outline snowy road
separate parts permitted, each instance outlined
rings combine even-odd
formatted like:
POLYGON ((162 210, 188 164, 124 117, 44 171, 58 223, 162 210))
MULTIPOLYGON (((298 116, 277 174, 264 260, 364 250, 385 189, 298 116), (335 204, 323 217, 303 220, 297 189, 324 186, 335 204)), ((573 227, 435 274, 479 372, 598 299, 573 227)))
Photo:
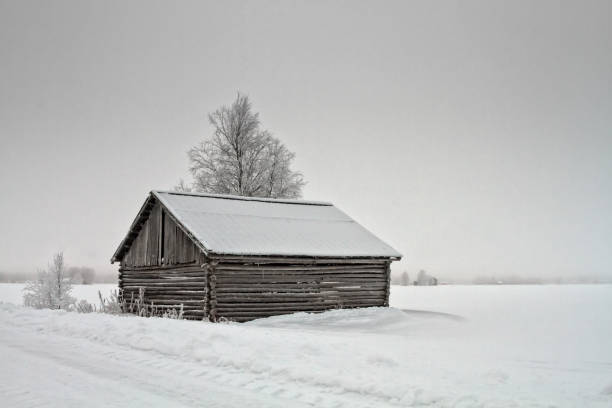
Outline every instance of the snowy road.
MULTIPOLYGON (((0 373, 0 393, 4 398, 1 406, 14 407, 215 407, 246 407, 250 406, 281 407, 321 406, 326 407, 385 405, 385 399, 345 390, 339 396, 337 390, 324 384, 298 382, 285 378, 283 372, 260 372, 256 369, 233 367, 224 364, 220 366, 156 350, 154 345, 149 348, 146 333, 138 341, 140 348, 107 343, 103 335, 84 338, 51 333, 55 331, 40 320, 35 324, 31 320, 22 325, 2 319, 0 326, 0 354, 3 358, 0 373)), ((21 315, 44 312, 19 310, 21 315)), ((91 318, 114 318, 110 316, 90 315, 91 318)), ((60 313, 61 317, 70 318, 72 314, 60 313)), ((159 332, 150 335, 160 336, 159 332)))
POLYGON ((229 376, 206 368, 199 364, 173 360, 168 357, 152 355, 146 352, 101 345, 90 342, 75 341, 57 336, 37 336, 22 330, 7 329, 4 325, 0 337, 0 353, 3 357, 3 368, 0 372, 0 394, 4 396, 2 405, 9 407, 84 407, 149 407, 153 406, 184 407, 202 406, 231 407, 256 405, 276 407, 287 406, 288 402, 279 395, 276 401, 255 390, 238 389, 223 385, 229 376))
POLYGON ((335 311, 319 315, 302 314, 260 320, 246 324, 221 324, 36 310, 0 303, 0 405, 8 407, 314 407, 391 407, 408 406, 461 407, 612 407, 612 351, 608 344, 612 334, 612 286, 602 286, 500 288, 496 287, 393 288, 392 303, 404 309, 428 310, 434 314, 381 308, 335 311))

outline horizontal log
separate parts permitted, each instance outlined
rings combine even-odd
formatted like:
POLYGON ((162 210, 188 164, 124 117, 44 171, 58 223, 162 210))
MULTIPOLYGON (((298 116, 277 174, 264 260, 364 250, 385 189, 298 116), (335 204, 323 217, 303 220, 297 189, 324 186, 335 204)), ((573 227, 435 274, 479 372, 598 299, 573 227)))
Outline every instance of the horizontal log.
MULTIPOLYGON (((165 303, 180 304, 188 305, 191 304, 200 304, 204 303, 204 299, 179 299, 171 298, 145 297, 144 300, 145 303, 149 304, 152 302, 156 303, 160 303, 167 304, 165 303)), ((126 299, 126 303, 136 303, 138 300, 131 301, 130 299, 126 299)))
MULTIPOLYGON (((205 298, 206 294, 201 294, 189 296, 187 295, 178 295, 170 293, 148 293, 150 294, 145 294, 144 298, 153 298, 166 299, 170 298, 180 300, 201 300, 205 298)), ((127 293, 129 294, 122 296, 126 301, 130 301, 132 293, 127 293)), ((134 300, 139 298, 139 294, 134 294, 134 300)))
MULTIPOLYGON (((206 290, 184 290, 170 291, 163 290, 157 292, 163 293, 167 293, 173 295, 188 297, 192 297, 201 296, 205 294, 206 294, 206 290)), ((124 290, 124 294, 127 293, 133 293, 138 294, 139 292, 138 291, 124 290)), ((151 293, 149 292, 145 291, 145 293, 151 293)))
POLYGON ((379 306, 383 306, 384 304, 384 299, 377 298, 375 299, 358 299, 344 300, 342 303, 342 307, 351 307, 349 306, 358 307, 379 306))
POLYGON ((200 262, 191 262, 193 263, 177 264, 158 265, 144 266, 131 266, 123 265, 119 267, 119 272, 128 271, 136 271, 159 270, 173 270, 178 269, 185 270, 189 269, 198 270, 202 270, 200 262))
POLYGON ((245 315, 253 313, 263 313, 267 314, 271 316, 278 314, 278 312, 289 312, 294 313, 314 311, 321 311, 338 309, 338 307, 330 305, 321 306, 311 305, 307 306, 309 307, 302 308, 288 307, 266 308, 227 309, 217 309, 217 315, 222 316, 235 315, 245 315))
POLYGON ((288 295, 286 294, 266 294, 268 293, 254 294, 250 293, 234 294, 229 293, 218 297, 218 301, 228 302, 227 303, 240 301, 247 302, 256 302, 260 300, 263 301, 296 301, 300 299, 305 302, 311 301, 313 299, 324 299, 325 297, 319 294, 308 294, 296 293, 288 295))
POLYGON ((205 276, 199 277, 142 277, 130 276, 128 277, 119 277, 119 281, 123 282, 138 283, 171 283, 175 282, 180 283, 204 283, 208 280, 205 276))
POLYGON ((206 286, 190 287, 184 286, 176 287, 154 286, 128 286, 130 287, 120 285, 120 289, 121 289, 125 292, 134 293, 138 294, 141 287, 147 293, 168 293, 191 292, 202 292, 206 290, 206 286))
POLYGON ((235 288, 226 290, 222 289, 211 291, 208 293, 214 293, 219 296, 225 296, 233 294, 240 295, 249 296, 249 294, 257 295, 260 294, 269 296, 278 295, 285 295, 290 296, 296 294, 306 294, 315 296, 344 295, 352 293, 366 293, 370 292, 380 294, 386 294, 385 287, 337 287, 335 288, 321 288, 321 290, 305 289, 272 289, 268 288, 252 289, 244 289, 234 290, 235 288))
POLYGON ((320 297, 318 298, 297 296, 284 296, 281 298, 275 298, 271 297, 267 298, 263 297, 258 298, 248 297, 222 297, 216 299, 217 304, 230 307, 233 305, 244 305, 246 306, 251 305, 274 304, 301 304, 299 305, 320 303, 321 304, 329 304, 338 303, 342 299, 339 297, 320 297))
POLYGON ((120 273, 130 272, 139 273, 143 273, 156 272, 161 271, 165 273, 186 272, 191 272, 204 271, 207 269, 198 264, 190 264, 188 265, 180 265, 164 266, 156 265, 137 267, 120 267, 119 270, 120 273))
POLYGON ((336 293, 343 299, 347 299, 353 297, 385 297, 387 293, 383 290, 343 290, 336 293))
POLYGON ((144 286, 156 284, 170 286, 176 284, 184 285, 187 284, 191 284, 195 286, 201 286, 206 283, 205 279, 190 280, 170 279, 151 279, 147 280, 137 279, 121 279, 121 281, 124 285, 139 286, 144 286))
POLYGON ((188 285, 197 286, 201 286, 206 285, 207 281, 205 278, 201 278, 201 279, 190 281, 170 279, 145 279, 147 280, 139 279, 119 279, 119 283, 120 282, 126 285, 133 286, 146 286, 150 284, 162 284, 166 286, 170 286, 173 284, 175 284, 183 286, 188 285))
POLYGON ((219 287, 236 287, 240 288, 247 287, 263 287, 267 286, 275 288, 284 287, 334 287, 338 286, 351 287, 365 286, 376 287, 386 287, 387 282, 380 280, 368 280, 344 279, 342 280, 335 280, 309 281, 305 280, 299 281, 272 281, 268 280, 262 281, 255 280, 251 281, 229 281, 219 280, 215 281, 215 285, 219 287))
POLYGON ((208 270, 200 266, 191 265, 187 267, 176 267, 169 268, 157 266, 153 267, 139 268, 120 268, 119 271, 121 273, 139 273, 143 274, 150 273, 155 273, 159 272, 172 274, 173 273, 188 273, 205 272, 208 270))
POLYGON ((196 295, 179 295, 174 293, 159 292, 155 293, 145 293, 143 297, 148 298, 168 299, 168 298, 184 300, 200 300, 204 299, 205 294, 201 293, 196 295))
POLYGON ((280 272, 285 271, 291 272, 292 271, 298 272, 305 271, 319 271, 323 270, 328 271, 348 271, 371 270, 384 270, 385 265, 381 263, 382 264, 363 264, 341 265, 316 265, 311 264, 307 265, 292 264, 288 265, 276 265, 272 264, 268 265, 228 264, 218 264, 214 266, 215 271, 223 272, 242 271, 250 271, 252 272, 267 271, 273 272, 274 271, 280 272))
POLYGON ((237 276, 235 277, 243 276, 247 277, 254 276, 306 276, 314 275, 329 276, 350 274, 361 275, 368 275, 372 274, 377 275, 385 275, 385 271, 382 267, 378 269, 374 268, 367 268, 369 269, 332 270, 320 269, 298 270, 269 270, 265 269, 259 270, 214 270, 214 273, 219 276, 237 276))
POLYGON ((132 282, 123 282, 123 287, 131 287, 136 288, 145 286, 150 287, 170 288, 171 287, 183 288, 188 287, 203 287, 204 283, 202 282, 148 282, 140 284, 136 284, 132 282))
POLYGON ((192 283, 203 284, 206 280, 202 277, 197 278, 183 277, 158 277, 154 279, 131 278, 127 278, 123 277, 121 281, 127 284, 145 284, 158 283, 162 284, 167 283, 192 283))
POLYGON ((216 288, 215 291, 219 296, 226 294, 233 294, 231 293, 239 294, 243 293, 260 294, 267 294, 271 295, 278 294, 306 294, 317 295, 322 296, 321 292, 316 288, 280 288, 276 289, 266 288, 238 288, 232 287, 228 288, 225 287, 221 288, 216 288))
MULTIPOLYGON (((386 282, 376 281, 353 281, 348 280, 344 281, 300 282, 232 282, 216 281, 214 285, 217 288, 269 288, 273 289, 286 288, 319 288, 322 290, 326 290, 336 288, 386 288, 387 284, 386 282)), ((139 285, 134 285, 130 282, 131 286, 137 286, 139 285)))
POLYGON ((218 288, 235 288, 239 289, 250 288, 256 289, 263 288, 280 289, 284 288, 293 289, 298 288, 302 289, 309 288, 319 288, 323 286, 330 286, 316 282, 271 282, 261 283, 257 282, 243 283, 228 283, 217 281, 215 286, 218 288))
POLYGON ((220 299, 220 302, 216 304, 220 307, 229 308, 233 306, 239 306, 243 305, 246 307, 250 305, 254 306, 261 305, 283 304, 298 305, 301 307, 306 307, 309 305, 341 305, 375 304, 379 304, 383 303, 385 299, 381 297, 371 297, 365 298, 340 298, 318 299, 313 299, 307 302, 290 299, 280 299, 277 301, 264 301, 258 302, 250 299, 247 301, 240 299, 229 301, 226 299, 220 299))
POLYGON ((216 304, 217 308, 222 310, 231 309, 248 309, 284 307, 293 307, 302 309, 310 305, 314 306, 318 306, 333 307, 340 303, 337 301, 318 301, 316 302, 309 302, 305 303, 301 302, 269 302, 229 303, 225 302, 216 304))
POLYGON ((260 284, 273 283, 280 284, 284 283, 289 284, 304 283, 302 284, 315 283, 354 283, 387 283, 388 281, 385 276, 381 275, 362 276, 358 275, 350 276, 325 276, 317 275, 309 276, 305 275, 297 276, 248 276, 234 277, 220 276, 216 275, 214 280, 218 283, 227 284, 235 283, 240 284, 260 284))
POLYGON ((141 287, 146 291, 162 291, 181 292, 179 291, 188 292, 200 292, 206 290, 206 286, 201 284, 189 286, 185 285, 181 286, 157 286, 137 285, 123 285, 125 291, 131 291, 138 292, 141 287))
POLYGON ((175 282, 180 283, 189 283, 202 284, 206 283, 207 279, 206 277, 152 277, 148 278, 144 277, 120 277, 118 280, 125 283, 136 283, 140 284, 155 283, 171 283, 175 282))
MULTIPOLYGON (((148 304, 146 309, 150 312, 154 312, 157 311, 162 312, 174 309, 177 311, 181 311, 181 305, 167 304, 158 304, 151 306, 151 304, 148 304)), ((197 312, 199 311, 204 312, 204 307, 198 306, 187 306, 183 305, 183 312, 197 312)), ((130 310, 129 304, 126 310, 130 310)), ((134 306, 135 311, 138 309, 134 306)))
POLYGON ((150 297, 152 298, 145 297, 145 303, 149 303, 153 302, 156 304, 171 304, 196 305, 204 303, 204 299, 196 299, 192 300, 186 299, 176 299, 170 298, 150 297))
POLYGON ((180 277, 189 278, 206 277, 207 275, 206 273, 200 270, 201 271, 183 272, 175 272, 171 273, 163 272, 135 272, 131 271, 128 273, 121 273, 119 276, 123 278, 137 278, 146 279, 162 277, 180 277))
MULTIPOLYGON (((149 290, 145 290, 144 293, 145 296, 151 296, 162 295, 175 296, 183 298, 187 298, 202 297, 208 293, 203 289, 198 291, 194 291, 195 293, 186 294, 179 291, 155 290, 151 289, 149 290)), ((137 290, 123 290, 124 297, 134 295, 134 297, 138 297, 141 293, 137 290)))
POLYGON ((258 276, 260 275, 242 276, 226 276, 216 275, 217 282, 229 283, 233 282, 240 283, 254 283, 277 282, 354 282, 375 282, 386 283, 387 281, 386 276, 382 274, 373 274, 371 275, 298 275, 294 276, 272 275, 258 276))
POLYGON ((287 270, 283 271, 279 270, 259 270, 255 271, 243 270, 215 270, 215 274, 219 276, 234 276, 238 277, 242 276, 246 277, 257 276, 309 276, 313 275, 318 276, 352 275, 387 275, 383 268, 378 269, 370 268, 370 269, 336 271, 328 271, 324 269, 308 270, 287 270))
MULTIPOLYGON (((204 290, 194 291, 191 293, 183 293, 183 291, 177 291, 155 290, 145 290, 144 296, 176 296, 182 298, 192 298, 203 297, 208 293, 204 290)), ((140 295, 140 291, 128 290, 123 290, 124 298, 132 295, 133 293, 136 298, 140 295)))

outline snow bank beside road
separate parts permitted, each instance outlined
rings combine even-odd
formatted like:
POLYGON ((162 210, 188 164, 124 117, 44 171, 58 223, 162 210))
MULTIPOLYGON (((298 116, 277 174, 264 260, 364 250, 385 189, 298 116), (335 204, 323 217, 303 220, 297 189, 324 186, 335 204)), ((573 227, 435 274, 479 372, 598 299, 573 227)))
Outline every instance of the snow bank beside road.
POLYGON ((419 288, 392 288, 392 303, 413 310, 430 303, 429 313, 388 308, 340 310, 315 315, 302 313, 259 320, 244 324, 216 324, 93 314, 82 315, 55 311, 37 311, 10 305, 0 305, 0 333, 7 338, 40 343, 43 351, 48 340, 72 344, 111 356, 105 364, 114 365, 113 355, 138 356, 131 378, 129 370, 122 369, 126 385, 144 371, 161 367, 169 375, 176 375, 185 388, 201 369, 207 372, 207 382, 236 390, 249 390, 274 402, 285 397, 290 405, 339 406, 430 406, 539 407, 610 406, 612 396, 606 392, 612 379, 612 350, 608 347, 612 332, 609 312, 612 300, 612 287, 584 287, 573 288, 515 288, 505 293, 483 287, 452 288, 419 292, 419 288), (541 317, 548 314, 549 325, 542 324, 541 317), (464 319, 446 313, 459 312, 464 319))
MULTIPOLYGON (((74 340, 85 340, 110 346, 132 349, 151 353, 153 359, 163 357, 201 363, 206 366, 237 373, 247 381, 282 388, 282 384, 298 384, 306 390, 310 387, 345 396, 355 404, 366 406, 374 401, 383 404, 411 401, 423 394, 423 389, 404 381, 396 382, 388 373, 388 369, 397 369, 399 363, 395 341, 374 334, 357 336, 344 332, 323 333, 319 330, 312 332, 301 330, 279 330, 256 325, 219 324, 161 319, 143 319, 130 316, 114 316, 99 314, 80 314, 58 311, 39 311, 3 304, 0 308, 0 324, 4 327, 25 328, 38 334, 66 336, 74 340)), ((377 308, 368 310, 353 310, 330 312, 333 318, 325 318, 337 322, 349 320, 367 327, 393 326, 404 317, 402 312, 392 309, 377 308)), ((300 314, 293 319, 308 321, 316 316, 300 314)))

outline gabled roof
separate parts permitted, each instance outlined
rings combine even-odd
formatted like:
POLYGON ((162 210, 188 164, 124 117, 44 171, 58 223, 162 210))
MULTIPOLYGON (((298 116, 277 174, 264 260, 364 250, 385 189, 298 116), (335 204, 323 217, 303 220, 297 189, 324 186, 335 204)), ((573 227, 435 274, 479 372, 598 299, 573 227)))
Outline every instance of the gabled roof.
POLYGON ((137 234, 136 228, 139 224, 142 217, 148 216, 147 205, 157 199, 168 212, 201 249, 209 254, 271 256, 344 257, 378 257, 401 258, 400 254, 330 203, 310 201, 274 199, 208 194, 201 194, 161 191, 152 191, 126 236, 112 258, 112 262, 120 260, 137 234))

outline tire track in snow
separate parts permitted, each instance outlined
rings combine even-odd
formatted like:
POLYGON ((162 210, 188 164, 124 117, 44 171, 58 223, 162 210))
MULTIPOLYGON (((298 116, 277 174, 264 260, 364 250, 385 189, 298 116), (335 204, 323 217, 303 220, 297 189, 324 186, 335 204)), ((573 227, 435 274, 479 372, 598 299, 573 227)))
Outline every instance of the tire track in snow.
MULTIPOLYGON (((23 398, 14 397, 9 406, 25 407, 48 406, 59 395, 58 406, 64 407, 79 406, 108 406, 109 395, 116 394, 118 389, 127 397, 112 400, 112 406, 148 407, 155 406, 188 406, 242 407, 246 406, 291 407, 311 406, 337 408, 348 407, 397 406, 378 396, 341 390, 325 384, 313 384, 288 380, 282 376, 267 372, 252 372, 239 368, 210 366, 205 363, 183 360, 154 351, 137 350, 126 346, 109 345, 82 338, 77 339, 50 333, 39 334, 36 326, 22 327, 4 324, 0 333, 0 346, 7 351, 3 355, 18 355, 17 360, 30 367, 27 371, 3 380, 3 384, 14 384, 14 377, 27 378, 31 369, 49 374, 28 383, 15 385, 12 394, 23 398), (91 389, 85 401, 73 396, 83 393, 83 389, 91 389)), ((11 369, 3 363, 2 375, 6 376, 11 369)))

